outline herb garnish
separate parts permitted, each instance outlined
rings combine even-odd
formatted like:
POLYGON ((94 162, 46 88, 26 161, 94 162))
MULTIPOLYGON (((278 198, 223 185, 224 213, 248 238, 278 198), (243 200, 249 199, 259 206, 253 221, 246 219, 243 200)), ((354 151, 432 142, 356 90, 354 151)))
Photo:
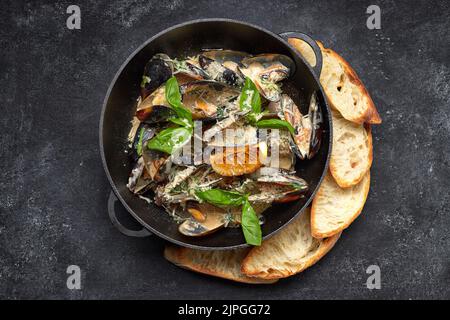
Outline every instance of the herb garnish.
POLYGON ((170 154, 177 150, 192 138, 193 130, 193 126, 192 113, 182 105, 180 92, 178 83, 176 78, 173 76, 166 81, 165 90, 166 99, 177 115, 168 120, 179 126, 165 129, 160 132, 147 143, 147 148, 160 151, 170 154))
POLYGON ((262 239, 262 232, 258 217, 256 213, 248 200, 248 196, 234 191, 230 191, 219 189, 210 189, 205 191, 199 190, 195 191, 195 195, 201 200, 220 207, 226 206, 230 206, 234 207, 238 206, 242 206, 241 225, 245 239, 248 244, 257 246, 261 245, 262 239))
POLYGON ((292 135, 294 133, 294 129, 290 123, 284 120, 278 119, 270 119, 260 120, 264 113, 265 112, 261 112, 261 97, 259 92, 256 86, 250 78, 246 77, 245 83, 241 93, 240 100, 240 109, 243 111, 247 111, 249 112, 246 117, 249 123, 258 127, 262 128, 285 129, 290 131, 292 135))

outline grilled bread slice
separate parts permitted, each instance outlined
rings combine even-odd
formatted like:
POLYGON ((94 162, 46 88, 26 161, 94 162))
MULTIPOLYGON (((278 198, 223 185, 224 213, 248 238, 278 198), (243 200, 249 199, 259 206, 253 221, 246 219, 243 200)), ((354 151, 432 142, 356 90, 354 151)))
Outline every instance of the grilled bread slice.
POLYGON ((356 124, 345 119, 337 112, 333 110, 332 114, 333 122, 333 146, 330 161, 330 171, 339 186, 343 188, 351 187, 358 184, 369 170, 371 166, 373 158, 372 141, 372 137, 370 125, 366 125, 356 124))
MULTIPOLYGON (((332 108, 339 111, 345 119, 358 124, 366 123, 373 124, 380 124, 382 121, 368 92, 352 67, 339 55, 331 49, 323 47, 323 44, 317 41, 322 53, 323 59, 323 65, 320 80, 332 108)), ((312 61, 311 54, 311 48, 304 41, 297 39, 293 39, 289 41, 305 58, 308 62, 312 61)))
POLYGON ((316 56, 313 50, 309 44, 304 41, 300 39, 294 38, 289 38, 288 41, 305 59, 309 64, 309 65, 313 67, 316 66, 317 60, 316 61, 316 56))
POLYGON ((370 186, 370 172, 367 172, 364 176, 360 183, 352 187, 344 189, 340 187, 328 172, 313 200, 311 212, 311 228, 312 236, 316 238, 324 238, 339 234, 344 229, 348 227, 360 214, 367 198, 370 186))
POLYGON ((269 284, 277 281, 246 277, 241 271, 241 262, 247 254, 250 249, 239 249, 219 251, 205 250, 198 250, 174 246, 172 245, 167 245, 164 252, 165 258, 176 265, 183 268, 205 274, 244 283, 257 284, 269 284))
POLYGON ((261 246, 252 248, 250 252, 244 260, 242 264, 242 272, 250 277, 257 277, 263 279, 276 279, 288 277, 300 272, 313 265, 331 249, 339 238, 340 234, 334 236, 327 239, 316 239, 312 237, 310 226, 310 209, 308 208, 294 221, 281 231, 272 237, 264 241, 261 246))

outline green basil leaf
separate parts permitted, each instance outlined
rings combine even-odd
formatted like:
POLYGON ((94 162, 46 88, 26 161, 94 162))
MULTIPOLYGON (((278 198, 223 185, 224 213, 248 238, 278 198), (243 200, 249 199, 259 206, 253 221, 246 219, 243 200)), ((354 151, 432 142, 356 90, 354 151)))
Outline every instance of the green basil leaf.
POLYGON ((180 105, 181 103, 181 95, 176 77, 174 76, 173 76, 167 80, 165 86, 165 91, 166 99, 169 103, 171 105, 180 105))
POLYGON ((246 78, 240 97, 239 102, 241 111, 251 111, 254 113, 259 114, 261 111, 261 97, 257 88, 250 78, 246 77, 246 78))
POLYGON ((137 153, 140 157, 142 154, 142 146, 143 138, 145 130, 145 129, 146 128, 142 127, 139 133, 139 138, 138 143, 136 149, 137 147, 137 153))
POLYGON ((172 76, 171 78, 167 80, 165 87, 165 91, 166 99, 178 116, 179 118, 186 119, 192 124, 192 113, 186 108, 182 104, 181 99, 181 95, 176 77, 172 76))
POLYGON ((246 242, 251 245, 260 246, 262 241, 262 233, 260 223, 256 213, 247 199, 245 199, 242 209, 241 225, 246 242))
POLYGON ((191 128, 191 124, 188 119, 183 118, 171 117, 173 118, 169 118, 169 122, 170 121, 175 124, 177 124, 181 126, 189 128, 190 126, 191 128))
POLYGON ((148 141, 147 146, 150 149, 161 151, 170 154, 172 154, 174 150, 176 150, 182 146, 191 138, 192 134, 192 129, 187 128, 183 127, 172 127, 163 130, 156 135, 155 137, 148 141))
POLYGON ((172 105, 172 107, 178 116, 179 117, 183 119, 187 119, 191 127, 193 125, 192 114, 190 111, 181 104, 178 105, 172 105))
POLYGON ((295 131, 294 129, 290 123, 284 120, 278 119, 268 119, 264 120, 259 120, 256 124, 257 127, 262 128, 284 129, 285 129, 289 130, 291 134, 295 135, 295 131))
POLYGON ((244 199, 243 195, 237 192, 229 191, 218 189, 203 190, 205 191, 197 190, 195 193, 198 198, 204 201, 217 206, 238 206, 242 204, 244 199))

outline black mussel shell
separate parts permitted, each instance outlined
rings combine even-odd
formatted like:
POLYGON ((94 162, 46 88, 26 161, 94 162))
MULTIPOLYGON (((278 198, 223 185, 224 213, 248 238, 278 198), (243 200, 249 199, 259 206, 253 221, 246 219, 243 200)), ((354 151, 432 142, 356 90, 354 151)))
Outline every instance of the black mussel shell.
POLYGON ((141 123, 138 128, 131 147, 131 151, 130 154, 132 158, 133 162, 137 162, 139 158, 141 155, 138 154, 138 147, 142 135, 142 146, 144 147, 149 140, 154 137, 155 133, 156 133, 156 129, 152 127, 145 123, 141 123))
POLYGON ((225 83, 229 85, 235 86, 239 86, 243 84, 244 80, 243 76, 239 73, 225 67, 219 62, 207 57, 203 55, 199 55, 199 63, 202 69, 206 71, 212 80, 225 83))
POLYGON ((169 117, 170 118, 176 115, 175 111, 171 108, 163 105, 155 105, 148 109, 142 110, 147 113, 145 120, 143 120, 144 123, 149 124, 155 124, 169 121, 169 117))
POLYGON ((309 152, 307 157, 309 159, 313 158, 320 148, 322 139, 323 131, 323 116, 320 104, 318 100, 317 93, 314 93, 312 97, 311 96, 311 101, 309 111, 309 116, 311 120, 312 126, 312 130, 311 135, 309 152))
POLYGON ((167 55, 163 54, 156 54, 148 61, 144 69, 141 85, 141 96, 143 100, 155 90, 163 84, 172 76, 173 72, 173 65, 170 61, 170 59, 167 55))

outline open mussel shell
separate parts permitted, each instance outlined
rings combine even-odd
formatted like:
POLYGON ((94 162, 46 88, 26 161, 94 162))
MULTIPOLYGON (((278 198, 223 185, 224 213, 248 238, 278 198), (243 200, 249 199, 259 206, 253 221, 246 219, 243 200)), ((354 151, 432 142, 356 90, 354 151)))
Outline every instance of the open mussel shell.
POLYGON ((308 186, 307 182, 303 179, 295 175, 290 171, 278 168, 268 167, 262 167, 256 172, 252 174, 252 178, 259 182, 264 182, 282 185, 287 185, 292 186, 293 190, 301 192, 305 192, 308 190, 308 186))
POLYGON ((135 164, 130 174, 127 186, 131 192, 140 194, 143 193, 154 186, 156 182, 163 180, 165 176, 161 169, 167 158, 167 155, 158 151, 148 149, 147 146, 148 141, 154 137, 156 133, 156 129, 142 122, 137 129, 134 139, 131 146, 131 156, 135 164))
POLYGON ((127 187, 130 191, 136 194, 141 194, 152 188, 154 186, 154 182, 147 173, 144 162, 143 157, 140 157, 133 168, 131 172, 128 180, 127 187))
POLYGON ((138 154, 138 150, 140 147, 142 152, 143 148, 150 139, 153 138, 156 132, 155 128, 151 127, 148 125, 144 123, 140 123, 136 130, 136 133, 132 142, 131 149, 131 157, 132 155, 134 161, 137 162, 138 158, 143 155, 142 154, 138 154))
MULTIPOLYGON (((192 216, 179 225, 179 232, 186 236, 195 237, 204 236, 212 233, 220 229, 225 226, 227 219, 227 213, 225 210, 206 203, 201 203, 194 206, 196 213, 195 212, 196 217, 192 216), (199 219, 197 218, 202 217, 199 219)), ((193 207, 187 207, 192 210, 193 207)))
POLYGON ((137 154, 138 152, 138 145, 140 144, 141 155, 140 155, 143 161, 145 170, 145 176, 154 181, 158 182, 164 180, 167 176, 168 170, 165 170, 165 166, 168 165, 168 155, 160 151, 152 150, 147 147, 148 142, 156 135, 158 129, 145 123, 141 123, 138 129, 135 139, 133 143, 133 152, 137 154))
POLYGON ((216 117, 218 121, 211 127, 204 131, 202 139, 206 142, 211 142, 212 139, 222 131, 233 127, 236 123, 240 122, 243 117, 248 114, 249 110, 244 111, 240 110, 238 105, 230 101, 229 105, 228 107, 224 107, 218 110, 216 117))
POLYGON ((311 122, 311 126, 312 128, 311 132, 310 145, 308 155, 308 159, 313 158, 320 148, 323 132, 323 118, 322 111, 318 99, 316 91, 312 96, 310 102, 308 115, 311 122))
POLYGON ((198 166, 190 166, 184 167, 180 166, 172 167, 167 177, 167 183, 164 185, 160 185, 156 191, 155 197, 159 203, 167 205, 171 203, 188 203, 191 201, 196 199, 192 192, 193 188, 190 186, 194 185, 197 188, 201 188, 206 189, 215 187, 223 178, 214 173, 210 167, 206 165, 200 165, 198 166))
POLYGON ((173 63, 168 55, 162 53, 158 53, 153 56, 147 63, 144 69, 141 85, 141 96, 143 100, 148 96, 155 90, 163 84, 172 76, 174 69, 173 63))
POLYGON ((183 105, 191 111, 194 119, 197 120, 203 120, 218 118, 218 110, 229 108, 232 103, 236 100, 240 93, 239 89, 230 86, 220 82, 203 80, 187 83, 179 87, 182 95, 182 99, 183 105))
POLYGON ((251 55, 245 52, 232 50, 210 49, 211 50, 206 50, 202 53, 204 56, 214 60, 218 62, 223 65, 229 63, 227 62, 232 62, 236 64, 240 64, 244 58, 245 59, 251 57, 251 55))
POLYGON ((143 151, 142 158, 144 159, 144 163, 146 171, 151 180, 159 182, 165 180, 167 176, 169 170, 166 170, 166 167, 170 165, 169 161, 169 157, 165 153, 155 150, 148 149, 145 144, 143 147, 143 151))
POLYGON ((286 185, 269 182, 258 182, 259 193, 251 194, 248 198, 249 201, 253 203, 257 203, 264 202, 262 203, 283 202, 289 202, 297 200, 303 197, 305 192, 292 188, 286 185))
POLYGON ((221 63, 213 59, 209 58, 204 55, 200 55, 198 59, 200 64, 201 68, 206 71, 209 76, 212 80, 220 82, 225 83, 232 86, 242 86, 245 82, 243 75, 239 71, 237 67, 228 63, 229 68, 226 67, 221 63))
POLYGON ((279 168, 263 167, 251 175, 251 177, 256 183, 258 191, 252 194, 248 198, 250 202, 263 202, 267 203, 274 202, 288 202, 296 200, 302 197, 307 192, 308 188, 307 182, 303 179, 294 175, 293 173, 279 168))
POLYGON ((171 117, 175 114, 166 99, 165 94, 165 86, 163 85, 143 100, 138 106, 136 112, 136 117, 141 121, 151 124, 162 122, 166 122, 171 117))
POLYGON ((277 114, 280 119, 285 120, 291 124, 295 131, 290 143, 291 150, 301 159, 305 159, 309 157, 311 148, 311 140, 313 128, 311 118, 315 117, 318 124, 321 120, 317 117, 321 117, 321 113, 319 116, 319 111, 312 111, 307 115, 303 115, 300 111, 298 107, 288 95, 282 94, 278 102, 271 102, 268 107, 271 114, 277 114))
POLYGON ((193 81, 209 79, 209 75, 199 66, 197 62, 191 61, 184 61, 176 65, 174 75, 176 77, 179 84, 180 85, 193 81))
POLYGON ((141 120, 148 124, 155 124, 163 122, 167 122, 170 118, 176 115, 175 111, 171 108, 167 106, 163 105, 155 105, 145 110, 145 116, 142 116, 142 113, 137 113, 145 120, 141 120))
POLYGON ((139 178, 142 176, 144 169, 144 163, 142 158, 143 157, 139 158, 132 170, 129 177, 127 185, 127 187, 130 191, 134 192, 135 188, 139 178))
POLYGON ((253 81, 260 92, 268 101, 279 101, 281 89, 277 83, 289 77, 293 71, 295 66, 294 62, 287 56, 279 54, 262 54, 252 57, 246 58, 241 61, 242 65, 239 69, 243 75, 250 78, 253 81))
POLYGON ((289 71, 288 75, 289 77, 290 72, 294 70, 295 64, 293 60, 289 57, 285 55, 281 54, 260 54, 258 55, 245 58, 241 60, 242 66, 248 67, 254 63, 259 64, 265 69, 278 68, 289 71), (283 68, 280 66, 282 64, 283 68))

